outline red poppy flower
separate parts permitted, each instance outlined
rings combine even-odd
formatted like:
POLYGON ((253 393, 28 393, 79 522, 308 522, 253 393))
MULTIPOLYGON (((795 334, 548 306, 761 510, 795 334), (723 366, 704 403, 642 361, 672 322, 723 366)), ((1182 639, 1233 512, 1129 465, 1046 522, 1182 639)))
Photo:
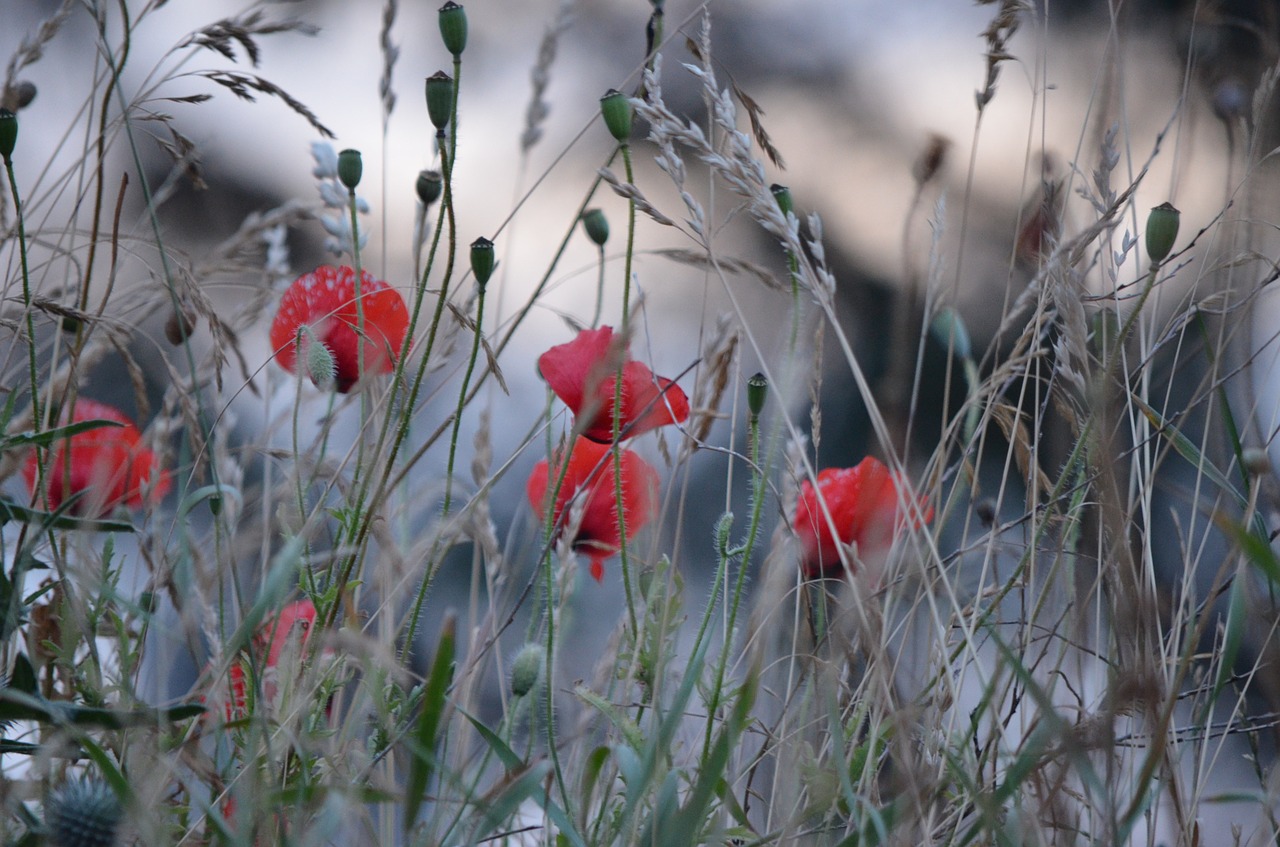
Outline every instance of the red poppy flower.
MULTIPOLYGON (((301 600, 286 606, 281 612, 266 619, 254 634, 252 645, 253 656, 261 663, 259 669, 262 676, 262 693, 268 702, 274 701, 278 690, 280 658, 287 646, 299 652, 305 647, 316 618, 316 610, 311 600, 301 600)), ((241 655, 229 667, 229 692, 224 708, 227 720, 239 719, 247 716, 249 709, 248 682, 249 656, 241 655)))
MULTIPOLYGON (((840 572, 841 562, 837 538, 842 545, 857 544, 859 560, 875 571, 881 565, 897 533, 905 523, 907 515, 899 513, 899 487, 903 485, 878 459, 867 457, 854 468, 826 469, 818 474, 816 492, 808 480, 802 481, 793 525, 803 548, 802 564, 806 577, 812 579, 835 576, 840 572), (832 536, 832 523, 838 535, 832 536), (825 516, 829 510, 831 521, 825 516)), ((932 518, 930 510, 922 517, 926 522, 932 518)))
MULTIPOLYGON (((360 352, 363 345, 365 370, 373 374, 392 372, 405 338, 409 317, 403 298, 385 282, 375 279, 365 271, 361 271, 361 298, 364 315, 364 342, 360 344, 360 317, 356 299, 354 270, 350 267, 323 266, 295 280, 283 295, 269 335, 276 359, 285 370, 295 373, 299 351, 299 330, 304 325, 309 326, 313 336, 329 350, 334 360, 336 391, 347 393, 359 379, 360 352)), ((301 343, 305 360, 305 347, 309 342, 304 334, 301 343)))
MULTIPOLYGON (((610 447, 579 437, 574 443, 554 507, 554 521, 561 521, 569 504, 580 498, 587 500, 574 545, 591 558, 590 572, 597 582, 602 581, 604 560, 619 550, 622 544, 617 509, 615 465, 610 447)), ((628 538, 650 520, 656 504, 657 472, 638 455, 623 449, 620 459, 623 508, 628 538)), ((546 459, 535 466, 527 485, 528 497, 539 519, 545 519, 548 489, 560 476, 560 456, 558 452, 554 476, 546 459)))
MULTIPOLYGON (((78 399, 71 415, 62 414, 62 425, 98 420, 110 421, 121 426, 107 426, 78 433, 53 444, 45 472, 48 508, 55 509, 72 496, 80 495, 71 508, 76 515, 102 518, 120 503, 135 508, 159 501, 169 489, 171 482, 167 474, 158 470, 154 453, 143 445, 141 433, 130 419, 113 406, 87 399, 78 399)), ((34 503, 43 507, 46 501, 37 493, 38 461, 36 451, 31 451, 26 460, 23 473, 34 503)))
POLYGON ((612 327, 605 326, 598 329, 581 331, 573 341, 553 347, 538 358, 538 370, 556 394, 577 416, 590 415, 589 423, 577 422, 583 437, 602 443, 611 443, 614 430, 614 404, 619 364, 622 377, 620 432, 627 438, 661 426, 686 420, 689 414, 689 403, 684 391, 672 380, 656 376, 642 363, 631 360, 627 351, 616 346, 612 327))

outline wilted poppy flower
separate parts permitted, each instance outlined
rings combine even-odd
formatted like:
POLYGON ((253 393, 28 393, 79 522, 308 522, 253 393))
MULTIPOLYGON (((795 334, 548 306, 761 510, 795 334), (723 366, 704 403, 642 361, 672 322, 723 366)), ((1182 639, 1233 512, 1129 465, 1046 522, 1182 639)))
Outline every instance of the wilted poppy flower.
MULTIPOLYGON (((316 610, 311 600, 300 600, 285 607, 279 614, 269 617, 261 623, 254 635, 252 643, 252 658, 257 662, 262 681, 262 693, 267 702, 273 702, 278 692, 281 657, 287 647, 299 655, 306 645, 316 617, 316 610)), ((228 720, 243 718, 249 713, 248 672, 251 666, 249 654, 238 657, 231 665, 228 674, 229 690, 224 709, 228 720)))
MULTIPOLYGON (((841 564, 838 542, 843 545, 856 544, 860 560, 874 570, 878 569, 907 517, 899 512, 899 487, 903 485, 881 462, 868 456, 854 468, 824 469, 817 476, 817 492, 808 480, 802 481, 795 514, 794 527, 803 549, 802 565, 806 577, 813 579, 840 574, 841 564), (831 521, 825 516, 829 510, 831 521), (837 534, 832 534, 833 523, 837 534)), ((929 520, 932 513, 925 513, 924 520, 929 520)))
POLYGON ((558 397, 578 416, 590 414, 589 423, 577 422, 578 429, 584 437, 602 443, 612 442, 614 428, 614 404, 619 364, 622 377, 620 431, 626 438, 665 425, 687 420, 690 406, 684 391, 672 380, 656 376, 644 364, 631 360, 627 351, 613 347, 614 336, 612 327, 605 326, 598 329, 581 331, 573 341, 553 347, 538 358, 538 370, 558 397))
POLYGON ((361 298, 364 316, 364 342, 360 343, 360 313, 356 299, 354 270, 350 267, 322 266, 295 280, 285 292, 270 330, 269 338, 279 364, 289 372, 296 372, 300 350, 305 364, 311 337, 323 345, 332 356, 334 381, 337 392, 347 393, 359 379, 360 353, 363 345, 364 367, 369 374, 392 373, 405 338, 409 317, 403 298, 385 282, 375 279, 365 271, 361 271, 361 298), (299 333, 302 326, 309 326, 310 336, 304 332, 300 341, 299 333))
MULTIPOLYGON (((590 573, 599 582, 603 577, 603 561, 618 551, 622 545, 617 509, 617 477, 610 447, 578 437, 573 446, 553 510, 554 522, 562 521, 568 504, 585 497, 584 513, 574 543, 576 549, 587 554, 591 560, 590 573)), ((628 450, 623 450, 620 457, 622 498, 628 538, 651 519, 655 507, 658 473, 638 455, 628 450)), ((545 459, 535 466, 527 485, 528 496, 538 518, 545 518, 548 490, 560 476, 560 456, 558 452, 554 472, 545 459)))
MULTIPOLYGON (((154 453, 143 445, 140 431, 128 417, 110 405, 83 398, 77 400, 72 414, 62 414, 62 425, 98 420, 110 421, 120 426, 106 426, 78 433, 51 445, 45 476, 48 509, 57 509, 66 499, 80 495, 71 508, 72 513, 89 517, 103 517, 120 503, 134 508, 159 501, 169 489, 171 482, 167 474, 158 470, 154 453)), ((35 503, 43 507, 46 501, 36 490, 39 473, 37 453, 33 450, 26 459, 23 474, 35 503)))

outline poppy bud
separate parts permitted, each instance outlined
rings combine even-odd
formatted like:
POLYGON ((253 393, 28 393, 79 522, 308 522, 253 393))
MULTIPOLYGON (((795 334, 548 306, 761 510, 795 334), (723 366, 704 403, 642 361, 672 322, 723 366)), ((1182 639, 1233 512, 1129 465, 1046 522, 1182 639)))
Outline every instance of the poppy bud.
POLYGON ((316 339, 309 326, 303 326, 302 331, 303 336, 306 340, 303 345, 305 349, 306 365, 308 375, 314 384, 320 388, 325 388, 332 384, 336 377, 336 363, 332 353, 325 344, 316 339))
POLYGON ((438 22, 443 42, 447 50, 456 58, 460 57, 466 46, 468 30, 467 19, 464 7, 450 0, 439 9, 438 16, 438 22))
POLYGON ((470 251, 471 267, 479 285, 484 286, 489 279, 495 266, 495 252, 493 242, 484 237, 479 237, 471 245, 470 251))
POLYGON ((454 79, 443 71, 439 71, 427 78, 425 87, 427 108, 430 120, 437 130, 442 131, 449 123, 454 97, 454 79))
POLYGON ((51 793, 45 805, 46 822, 52 842, 60 847, 104 847, 114 844, 122 815, 122 808, 113 790, 103 780, 68 780, 51 793))
POLYGON ((1168 256, 1177 238, 1180 220, 1180 212, 1170 203, 1166 202, 1152 209, 1146 224, 1145 240, 1148 256, 1153 264, 1159 264, 1168 256))
POLYGON ((438 171, 430 170, 424 170, 419 173, 415 186, 417 196, 425 206, 429 206, 438 200, 442 193, 443 187, 442 175, 438 171))
POLYGON ((10 161, 13 152, 15 148, 18 129, 18 121, 16 115, 8 109, 0 108, 0 155, 6 163, 10 161))
POLYGON ((631 133, 633 119, 632 108, 627 97, 615 89, 611 89, 600 99, 601 111, 605 124, 612 136, 620 143, 627 143, 631 133))
POLYGON ((758 418, 764 406, 768 391, 768 380, 763 374, 758 372, 749 378, 747 382, 747 401, 752 417, 758 418))
POLYGON ((1259 476, 1269 473, 1271 469, 1271 464, 1268 452, 1262 448, 1253 447, 1242 450, 1242 459, 1244 468, 1253 476, 1259 476))
POLYGON ((603 247, 609 238, 609 224, 602 210, 595 208, 584 211, 581 218, 583 227, 591 241, 598 246, 603 247))
POLYGON ((353 191, 359 183, 362 175, 362 160, 360 152, 354 149, 344 149, 338 155, 338 176, 343 185, 353 191))
POLYGON ((195 325, 194 319, 181 307, 172 312, 166 321, 164 328, 165 335, 170 344, 176 347, 180 345, 193 333, 195 325))
POLYGON ((793 199, 789 187, 776 183, 770 186, 770 190, 784 216, 794 213, 793 199))
POLYGON ((513 663, 511 678, 511 685, 512 693, 518 697, 523 697, 533 690, 540 678, 545 661, 545 649, 539 644, 530 642, 524 645, 517 654, 513 663))

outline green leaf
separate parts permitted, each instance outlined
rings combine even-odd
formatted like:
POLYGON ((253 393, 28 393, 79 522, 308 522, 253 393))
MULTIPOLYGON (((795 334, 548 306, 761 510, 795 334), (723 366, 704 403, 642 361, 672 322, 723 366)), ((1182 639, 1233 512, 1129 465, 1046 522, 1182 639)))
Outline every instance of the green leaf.
POLYGON ((456 639, 456 616, 450 613, 442 625, 435 656, 423 695, 423 703, 414 738, 416 743, 409 745, 411 758, 405 798, 404 831, 409 834, 415 822, 427 789, 436 755, 437 737, 446 702, 446 695, 452 680, 456 639))
POLYGON ((10 521, 38 526, 41 531, 52 529, 80 530, 99 532, 134 532, 132 523, 108 519, 94 520, 75 517, 65 513, 74 503, 75 498, 68 498, 57 511, 51 513, 25 507, 4 499, 0 498, 0 526, 10 521))

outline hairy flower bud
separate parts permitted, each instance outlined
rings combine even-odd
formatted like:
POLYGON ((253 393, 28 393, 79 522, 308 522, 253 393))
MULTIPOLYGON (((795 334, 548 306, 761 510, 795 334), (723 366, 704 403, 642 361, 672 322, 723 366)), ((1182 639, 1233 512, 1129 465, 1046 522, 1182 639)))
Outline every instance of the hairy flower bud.
POLYGON ((350 190, 354 190, 359 183, 362 175, 362 162, 361 153, 354 149, 344 149, 338 155, 338 176, 343 185, 350 190))
POLYGON ((768 382, 763 373, 758 372, 748 379, 747 386, 747 402, 751 415, 758 418, 762 411, 767 397, 768 389, 768 382))
POLYGON ((438 16, 438 21, 443 43, 456 60, 466 48, 468 30, 467 19, 464 7, 450 0, 439 9, 438 16))
POLYGON ((1146 222, 1145 242, 1149 259, 1157 265, 1170 254, 1177 237, 1180 220, 1180 212, 1170 203, 1166 202, 1152 209, 1146 222))
POLYGON ((483 236, 478 238, 471 244, 470 251, 471 268, 479 285, 484 286, 489 279, 495 266, 495 252, 493 242, 483 236))
POLYGON ((584 229, 591 241, 598 246, 603 247, 609 238, 609 224, 602 210, 594 207, 583 212, 581 219, 584 229))
POLYGON ((513 694, 518 697, 523 697, 533 690, 540 679, 546 656, 545 649, 539 644, 530 642, 524 645, 518 652, 514 660, 511 675, 511 689, 513 694))
POLYGON ((336 377, 336 363, 332 353, 327 346, 316 338, 309 326, 303 326, 302 332, 306 366, 308 376, 317 387, 324 389, 333 384, 336 377))
POLYGON ((426 79, 425 90, 427 107, 430 120, 437 130, 443 131, 449 123, 453 105, 455 87, 453 78, 443 71, 438 71, 426 79))
POLYGON ((602 115, 607 128, 613 137, 619 142, 624 144, 628 142, 631 134, 633 119, 632 107, 627 97, 615 89, 610 89, 600 100, 602 115))

